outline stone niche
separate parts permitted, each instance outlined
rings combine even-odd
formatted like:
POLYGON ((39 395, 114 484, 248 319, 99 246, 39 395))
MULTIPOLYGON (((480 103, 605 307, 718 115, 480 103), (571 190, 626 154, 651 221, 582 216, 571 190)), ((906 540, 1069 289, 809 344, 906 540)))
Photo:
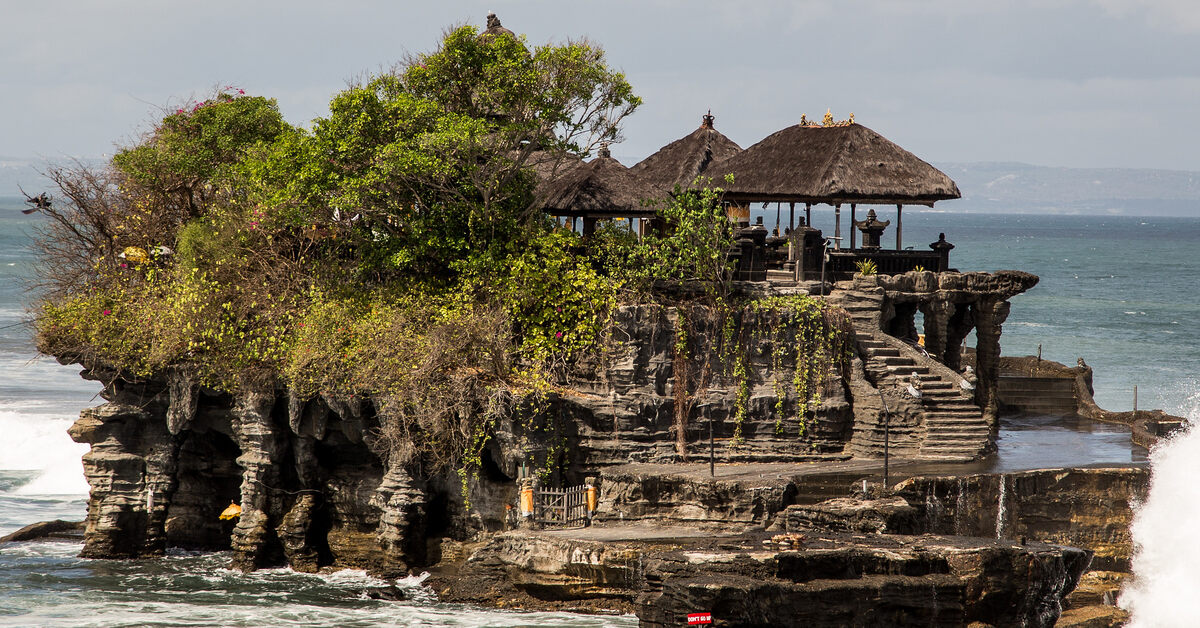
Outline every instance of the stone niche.
POLYGON ((997 407, 995 395, 1002 328, 1010 310, 1009 299, 1034 287, 1040 281, 1037 276, 1019 271, 998 271, 994 273, 914 272, 894 276, 878 275, 869 280, 883 290, 884 297, 879 324, 881 330, 895 337, 915 341, 919 332, 924 335, 924 350, 933 358, 956 372, 965 366, 962 351, 964 341, 973 330, 977 334, 973 366, 977 375, 976 400, 978 405, 994 414, 997 407), (923 329, 916 330, 915 319, 917 311, 923 315, 923 329))

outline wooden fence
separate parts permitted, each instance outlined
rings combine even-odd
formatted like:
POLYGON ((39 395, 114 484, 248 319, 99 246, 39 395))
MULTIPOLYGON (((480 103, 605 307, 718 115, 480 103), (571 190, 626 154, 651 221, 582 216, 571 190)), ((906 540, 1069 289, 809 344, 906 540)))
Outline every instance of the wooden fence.
POLYGON ((576 526, 585 526, 589 524, 588 485, 582 485, 561 489, 555 489, 539 487, 534 490, 533 520, 544 525, 565 527, 576 526))

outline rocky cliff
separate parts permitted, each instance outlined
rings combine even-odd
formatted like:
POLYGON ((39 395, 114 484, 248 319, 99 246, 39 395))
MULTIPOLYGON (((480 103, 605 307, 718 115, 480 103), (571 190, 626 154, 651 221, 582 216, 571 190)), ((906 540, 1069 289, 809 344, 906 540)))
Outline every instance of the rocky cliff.
MULTIPOLYGON (((83 462, 91 488, 83 554, 92 557, 135 557, 162 553, 168 546, 234 550, 234 566, 243 569, 285 564, 302 571, 354 566, 391 576, 436 565, 444 599, 496 603, 509 591, 530 605, 586 600, 595 607, 636 610, 648 625, 669 625, 683 608, 700 603, 728 609, 766 608, 760 622, 775 622, 799 607, 769 600, 801 599, 813 618, 951 625, 990 614, 1044 626, 1091 556, 1055 546, 989 548, 991 542, 921 542, 937 552, 899 550, 895 540, 861 542, 850 537, 871 523, 870 534, 955 533, 928 503, 967 500, 972 509, 992 508, 983 492, 920 485, 894 523, 885 516, 838 529, 837 514, 801 515, 793 510, 809 486, 788 470, 878 456, 889 438, 893 456, 944 460, 971 459, 990 449, 992 387, 950 367, 950 342, 967 328, 982 326, 981 343, 996 343, 1009 297, 1037 281, 1025 274, 914 273, 908 278, 863 278, 840 285, 829 300, 846 308, 809 319, 766 307, 747 307, 729 315, 696 306, 630 305, 614 312, 611 340, 600 358, 577 363, 541 397, 494 421, 476 468, 465 474, 390 455, 381 440, 380 401, 367 397, 297 397, 285 387, 251 387, 232 394, 206 389, 180 369, 146 380, 91 364, 83 376, 103 381, 105 404, 85 411, 70 432, 75 440, 92 445, 83 462), (518 479, 536 475, 549 484, 570 485, 595 476, 600 486, 594 531, 630 525, 714 527, 757 550, 763 528, 814 527, 828 532, 824 554, 686 557, 635 546, 601 556, 584 568, 567 559, 564 573, 539 574, 540 553, 562 552, 527 532, 517 532, 518 479), (703 460, 718 465, 775 465, 776 481, 723 481, 671 475, 672 465, 703 460), (925 336, 948 340, 928 354, 904 342, 916 310, 927 311, 925 336), (854 576, 813 576, 839 563, 854 576), (217 517, 231 504, 242 510, 234 522, 217 517), (866 610, 846 609, 860 599, 873 600, 866 610), (831 551, 854 546, 854 558, 831 551), (900 384, 911 383, 921 394, 907 394, 900 384)), ((1002 528, 1021 530, 1017 507, 1002 528)), ((1048 534, 1046 540, 1062 543, 1088 539, 1048 534)), ((1011 480, 999 486, 1025 492, 1024 483, 1011 480)))
MULTIPOLYGON (((235 549, 235 564, 245 569, 284 563, 305 571, 327 564, 370 567, 390 574, 427 563, 426 538, 459 537, 505 527, 516 499, 516 479, 523 470, 548 472, 550 481, 575 482, 603 467, 637 461, 677 461, 707 451, 707 428, 712 424, 717 459, 803 460, 841 457, 854 419, 845 380, 835 371, 819 373, 818 403, 799 410, 792 364, 782 364, 774 343, 792 342, 799 329, 785 327, 748 335, 743 368, 736 378, 718 364, 680 363, 679 351, 715 361, 710 350, 721 332, 714 316, 696 308, 688 309, 688 340, 680 345, 679 308, 643 304, 617 310, 613 345, 604 362, 583 365, 532 414, 510 416, 495 426, 477 474, 459 475, 424 472, 420 464, 391 465, 376 441, 379 422, 372 398, 293 398, 286 389, 263 388, 230 395, 207 390, 178 372, 151 381, 92 367, 84 376, 105 382, 104 405, 85 411, 70 433, 75 440, 93 446, 83 461, 91 489, 85 556, 122 557, 161 553, 168 545, 235 549), (233 529, 217 515, 232 502, 242 509, 233 529)), ((745 316, 738 328, 765 324, 745 316)))

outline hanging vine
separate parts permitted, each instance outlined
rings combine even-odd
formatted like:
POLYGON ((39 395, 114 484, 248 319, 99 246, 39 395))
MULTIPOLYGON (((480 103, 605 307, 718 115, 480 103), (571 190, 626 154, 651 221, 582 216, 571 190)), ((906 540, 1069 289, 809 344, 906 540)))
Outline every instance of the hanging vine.
POLYGON ((769 342, 770 378, 774 394, 775 434, 785 433, 788 397, 794 398, 797 433, 800 438, 809 438, 816 410, 835 382, 848 380, 852 330, 844 311, 828 306, 824 301, 805 296, 767 297, 750 303, 743 307, 739 348, 730 373, 736 385, 734 446, 742 443, 751 387, 750 361, 756 348, 764 341, 769 342), (791 366, 790 383, 787 376, 788 362, 791 366))

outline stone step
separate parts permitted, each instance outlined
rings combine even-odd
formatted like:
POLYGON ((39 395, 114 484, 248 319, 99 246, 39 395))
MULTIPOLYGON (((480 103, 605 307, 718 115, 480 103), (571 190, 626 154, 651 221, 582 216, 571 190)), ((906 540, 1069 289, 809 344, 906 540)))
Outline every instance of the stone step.
POLYGON ((969 462, 974 460, 980 456, 982 452, 971 452, 963 451, 962 453, 950 452, 928 452, 923 450, 918 454, 920 459, 925 461, 948 462, 969 462))
POLYGON ((981 430, 990 431, 990 427, 986 422, 981 419, 960 419, 947 422, 936 422, 926 421, 924 424, 928 433, 947 433, 959 430, 981 430))
POLYGON ((936 408, 934 409, 927 409, 924 414, 927 421, 960 420, 982 420, 982 412, 977 409, 973 411, 959 411, 936 408))
POLYGON ((954 431, 946 430, 930 431, 923 440, 925 444, 955 440, 986 440, 990 431, 985 427, 977 428, 960 428, 954 431))
POLYGON ((936 450, 944 452, 967 453, 980 451, 986 447, 986 439, 976 439, 972 440, 956 441, 924 442, 921 447, 921 451, 929 451, 936 450))
POLYGON ((890 365, 886 368, 890 371, 894 373, 902 373, 907 376, 911 374, 911 372, 916 372, 919 374, 926 374, 930 371, 928 367, 913 364, 910 366, 890 365))
POLYGON ((928 417, 935 418, 949 416, 953 417, 966 416, 981 416, 982 410, 977 406, 969 402, 946 402, 924 410, 924 414, 928 417))

